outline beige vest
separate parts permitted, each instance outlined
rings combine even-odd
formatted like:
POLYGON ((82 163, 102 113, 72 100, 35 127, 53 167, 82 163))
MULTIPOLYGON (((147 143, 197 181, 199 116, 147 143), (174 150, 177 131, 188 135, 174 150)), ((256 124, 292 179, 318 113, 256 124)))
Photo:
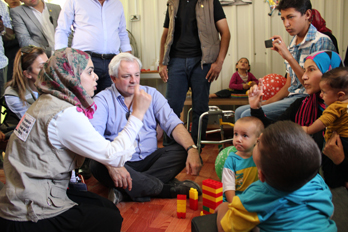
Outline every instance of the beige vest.
MULTIPOLYGON (((201 65, 206 64, 214 63, 218 56, 220 49, 220 41, 219 36, 214 19, 214 0, 198 0, 196 7, 196 17, 199 36, 202 52, 201 65)), ((167 5, 168 5, 169 23, 168 33, 165 44, 164 49, 164 53, 163 64, 168 65, 170 58, 169 56, 171 47, 174 39, 175 19, 178 9, 180 0, 168 0, 167 5)))
MULTIPOLYGON (((70 171, 82 165, 84 158, 68 150, 54 148, 48 139, 48 126, 51 120, 56 114, 72 105, 53 96, 48 94, 44 94, 38 98, 28 110, 25 114, 31 116, 24 116, 9 140, 4 161, 4 167, 6 179, 6 185, 0 192, 0 217, 10 220, 19 221, 31 221, 36 222, 41 219, 50 218, 60 214, 77 204, 67 198, 66 192, 70 177, 70 171), (23 138, 27 133, 27 139, 23 138)), ((65 128, 70 130, 75 128, 65 128)))
MULTIPOLYGON (((20 119, 16 114, 12 112, 10 108, 8 107, 6 102, 4 98, 2 104, 5 104, 7 111, 7 113, 3 122, 3 124, 4 124, 9 127, 13 127, 17 125, 20 119)), ((15 90, 10 86, 5 89, 4 97, 5 96, 15 96, 19 98, 18 92, 15 90)), ((34 95, 27 89, 25 93, 26 101, 29 105, 32 105, 35 101, 34 95)))
MULTIPOLYGON (((11 96, 15 96, 19 97, 18 92, 15 90, 10 86, 6 88, 5 91, 4 95, 11 96)), ((36 99, 34 97, 31 92, 30 92, 27 88, 24 96, 32 96, 25 99, 28 104, 31 105, 35 102, 36 99)))

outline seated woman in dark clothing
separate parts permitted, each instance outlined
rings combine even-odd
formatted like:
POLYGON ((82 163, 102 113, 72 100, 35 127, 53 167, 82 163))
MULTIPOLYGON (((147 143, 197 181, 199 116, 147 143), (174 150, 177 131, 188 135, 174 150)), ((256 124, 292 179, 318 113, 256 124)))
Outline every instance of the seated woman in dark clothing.
MULTIPOLYGON (((302 126, 310 126, 315 120, 319 118, 326 107, 323 101, 320 97, 320 90, 319 83, 323 73, 327 72, 327 71, 343 65, 341 59, 337 53, 329 51, 321 51, 310 55, 306 59, 305 66, 305 72, 302 78, 304 81, 304 86, 309 96, 307 97, 297 99, 277 120, 290 120, 297 123, 302 126)), ((337 163, 332 155, 322 155, 322 167, 325 180, 329 187, 334 188, 342 186, 348 181, 346 173, 348 169, 348 159, 346 155, 340 163, 337 163)), ((249 92, 249 102, 251 109, 251 115, 257 117, 262 120, 266 128, 269 124, 273 123, 264 113, 261 106, 262 92, 258 86, 253 86, 249 92)), ((324 140, 323 131, 321 131, 312 135, 321 150, 322 149, 324 140)))

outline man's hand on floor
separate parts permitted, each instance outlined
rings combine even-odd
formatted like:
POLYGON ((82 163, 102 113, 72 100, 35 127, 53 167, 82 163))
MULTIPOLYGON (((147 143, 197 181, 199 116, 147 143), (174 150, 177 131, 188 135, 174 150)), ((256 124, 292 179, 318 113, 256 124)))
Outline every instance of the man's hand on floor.
POLYGON ((110 176, 114 183, 115 187, 121 187, 125 190, 128 186, 128 190, 131 191, 132 187, 132 179, 128 171, 123 167, 119 168, 115 168, 110 166, 107 166, 108 171, 110 176))

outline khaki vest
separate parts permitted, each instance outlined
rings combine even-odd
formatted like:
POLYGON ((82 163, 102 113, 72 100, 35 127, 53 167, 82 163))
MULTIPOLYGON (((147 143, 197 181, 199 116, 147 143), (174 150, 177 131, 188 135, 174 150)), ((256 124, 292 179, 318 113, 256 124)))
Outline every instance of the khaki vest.
MULTIPOLYGON (((35 121, 25 141, 22 141, 14 132, 11 136, 9 140, 4 161, 4 167, 6 179, 6 185, 0 192, 0 217, 10 220, 17 221, 31 221, 36 222, 41 219, 50 218, 60 214, 77 204, 67 197, 66 192, 70 177, 70 171, 82 165, 84 158, 68 150, 55 148, 50 143, 48 139, 48 126, 51 120, 56 114, 72 105, 53 96, 48 94, 44 94, 35 101, 26 113, 30 115, 35 121)), ((26 122, 24 116, 16 129, 18 134, 19 126, 26 122)))
MULTIPOLYGON (((25 97, 30 96, 32 97, 25 98, 26 102, 30 105, 32 105, 35 101, 36 100, 32 94, 28 89, 26 89, 25 96, 25 97)), ((15 96, 19 97, 18 92, 14 90, 11 86, 10 86, 6 88, 5 91, 4 95, 11 96, 15 96)))
MULTIPOLYGON (((218 56, 220 49, 220 41, 219 36, 214 19, 214 0, 198 0, 196 7, 196 16, 199 38, 201 44, 202 56, 201 61, 201 65, 206 64, 214 63, 218 56)), ((170 18, 168 32, 164 48, 164 53, 163 64, 168 65, 170 59, 169 55, 170 53, 170 49, 173 43, 174 39, 175 20, 177 13, 179 5, 179 0, 168 0, 167 4, 168 8, 169 20, 170 18)))
MULTIPOLYGON (((4 120, 3 123, 4 124, 9 127, 13 127, 17 125, 20 119, 16 114, 12 112, 10 108, 8 107, 5 99, 3 99, 3 103, 7 110, 7 115, 6 115, 4 120)), ((26 101, 29 105, 32 105, 35 101, 36 100, 31 92, 27 89, 25 93, 26 101)), ((4 97, 5 96, 15 96, 19 98, 18 92, 15 90, 10 86, 5 89, 4 97)))

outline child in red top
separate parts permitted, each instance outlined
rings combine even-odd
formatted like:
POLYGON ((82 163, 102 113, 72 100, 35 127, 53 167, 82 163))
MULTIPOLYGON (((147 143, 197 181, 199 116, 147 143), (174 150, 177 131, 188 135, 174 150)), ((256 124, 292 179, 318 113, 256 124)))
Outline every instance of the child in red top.
POLYGON ((236 64, 236 71, 232 76, 231 81, 230 79, 229 89, 225 89, 209 95, 209 98, 219 97, 222 98, 227 98, 231 96, 231 93, 244 93, 252 86, 259 83, 258 82, 258 81, 252 73, 250 73, 250 65, 248 59, 243 57, 236 64))

